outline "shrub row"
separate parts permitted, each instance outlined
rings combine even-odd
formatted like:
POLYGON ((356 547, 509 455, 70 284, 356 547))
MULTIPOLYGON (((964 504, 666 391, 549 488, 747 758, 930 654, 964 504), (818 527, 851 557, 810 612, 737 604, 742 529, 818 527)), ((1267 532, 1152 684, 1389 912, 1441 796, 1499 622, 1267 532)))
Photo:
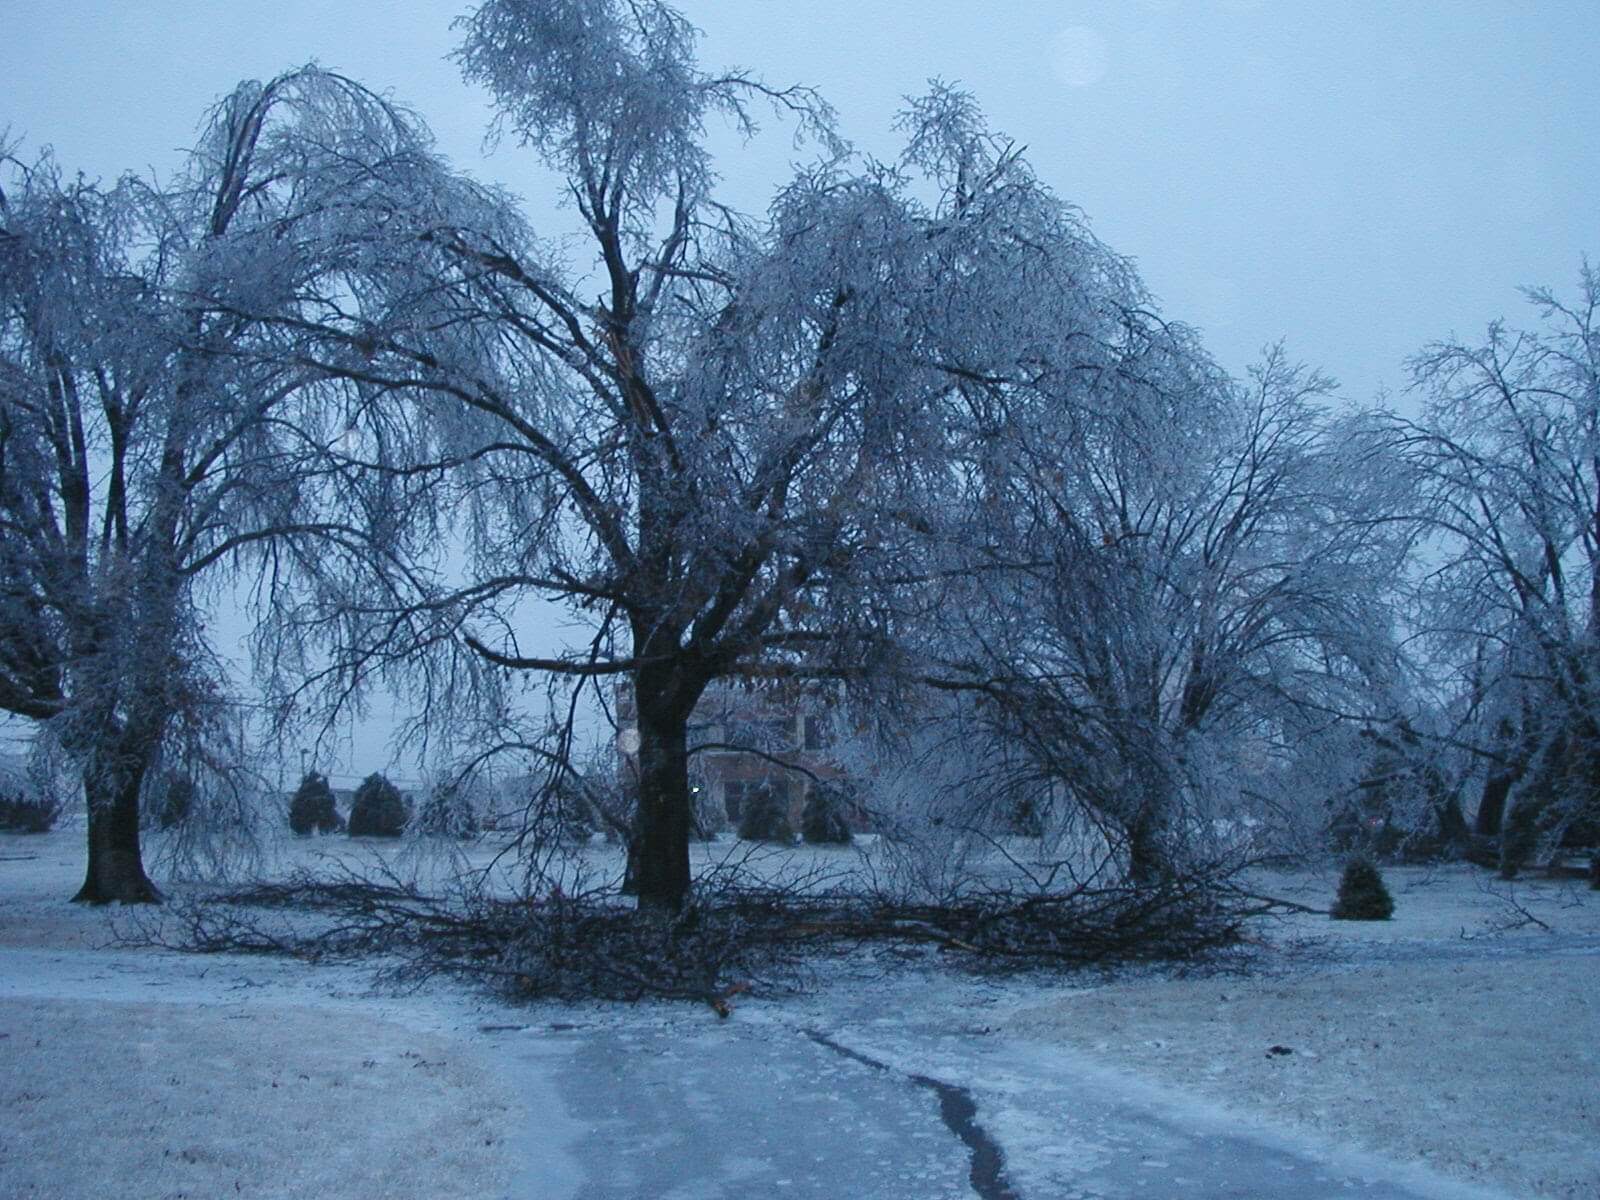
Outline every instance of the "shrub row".
POLYGON ((327 834, 343 829, 350 836, 399 837, 410 819, 409 806, 399 790, 381 773, 370 774, 361 784, 354 795, 347 824, 340 819, 332 790, 326 778, 315 772, 309 772, 305 777, 289 803, 289 826, 294 833, 304 836, 312 833, 327 834))

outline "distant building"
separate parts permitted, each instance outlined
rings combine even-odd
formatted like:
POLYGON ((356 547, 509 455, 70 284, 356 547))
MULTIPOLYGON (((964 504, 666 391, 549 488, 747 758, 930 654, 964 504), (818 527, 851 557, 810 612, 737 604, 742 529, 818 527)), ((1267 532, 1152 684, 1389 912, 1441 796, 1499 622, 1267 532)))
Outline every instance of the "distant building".
MULTIPOLYGON (((791 827, 798 829, 808 796, 818 787, 832 786, 848 794, 852 778, 834 756, 840 733, 837 710, 822 696, 785 687, 713 684, 698 704, 689 722, 690 784, 694 792, 696 818, 708 832, 739 824, 747 804, 760 794, 774 797, 788 813, 791 827)), ((638 787, 637 735, 629 736, 637 722, 637 711, 631 686, 624 684, 616 692, 619 766, 625 789, 638 787)), ((865 815, 853 804, 846 804, 847 819, 857 831, 865 827, 865 815)))

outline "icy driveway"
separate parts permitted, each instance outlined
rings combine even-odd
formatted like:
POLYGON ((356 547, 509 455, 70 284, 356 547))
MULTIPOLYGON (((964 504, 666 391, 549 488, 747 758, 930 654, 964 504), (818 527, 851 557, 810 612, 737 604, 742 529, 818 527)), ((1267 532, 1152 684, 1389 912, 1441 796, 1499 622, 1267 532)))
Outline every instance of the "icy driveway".
MULTIPOLYGON (((505 1131, 520 1170, 506 1195, 521 1200, 643 1200, 767 1196, 927 1200, 962 1197, 1068 1200, 1075 1197, 1295 1198, 1358 1197, 1428 1200, 1490 1195, 1402 1166, 1321 1146, 1142 1088, 1056 1047, 986 1033, 1005 1009, 1035 996, 921 972, 828 979, 809 997, 747 1002, 726 1022, 699 1007, 543 1004, 511 1011, 440 990, 400 997, 363 995, 350 971, 313 971, 288 963, 146 954, 4 949, 0 951, 0 997, 97 1001, 110 1005, 158 1001, 226 1012, 242 1006, 286 1012, 333 1008, 452 1039, 523 1101, 527 1128, 505 1131)), ((365 1196, 359 1179, 338 1179, 318 1192, 327 1198, 365 1196)), ((343 1111, 357 1126, 373 1114, 343 1111)))
POLYGON ((546 1088, 544 1103, 563 1129, 559 1150, 582 1166, 569 1191, 529 1193, 589 1200, 771 1196, 897 1200, 1183 1197, 1187 1200, 1360 1197, 1376 1200, 1450 1200, 1501 1195, 1448 1181, 1422 1170, 1298 1138, 1221 1112, 1163 1096, 1052 1046, 986 1034, 978 1021, 1019 997, 931 976, 867 981, 870 987, 831 986, 818 995, 778 1002, 749 1002, 725 1022, 702 1010, 650 1006, 624 1010, 597 1007, 564 1017, 549 1009, 527 1027, 491 1031, 505 1068, 546 1088))
POLYGON ((967 1150, 940 1122, 938 1104, 887 1073, 870 1071, 789 1030, 774 1025, 682 1023, 668 1019, 635 1027, 531 1032, 504 1043, 512 1061, 528 1073, 549 1077, 568 1123, 580 1127, 566 1154, 582 1164, 583 1178, 573 1194, 586 1200, 632 1197, 674 1198, 774 1196, 811 1197, 969 1197, 967 1150))

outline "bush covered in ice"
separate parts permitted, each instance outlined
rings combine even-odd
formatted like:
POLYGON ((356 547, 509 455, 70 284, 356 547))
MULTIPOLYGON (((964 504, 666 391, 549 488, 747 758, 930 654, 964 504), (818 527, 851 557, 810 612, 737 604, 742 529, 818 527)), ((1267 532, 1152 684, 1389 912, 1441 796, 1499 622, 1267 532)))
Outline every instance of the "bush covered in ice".
POLYGON ((469 789, 460 783, 446 782, 432 788, 418 810, 413 832, 428 836, 445 837, 467 840, 476 837, 481 831, 479 818, 469 789))
POLYGON ((51 785, 41 759, 28 764, 7 755, 0 755, 0 830, 13 832, 36 833, 48 832, 53 828, 65 807, 61 792, 51 785))

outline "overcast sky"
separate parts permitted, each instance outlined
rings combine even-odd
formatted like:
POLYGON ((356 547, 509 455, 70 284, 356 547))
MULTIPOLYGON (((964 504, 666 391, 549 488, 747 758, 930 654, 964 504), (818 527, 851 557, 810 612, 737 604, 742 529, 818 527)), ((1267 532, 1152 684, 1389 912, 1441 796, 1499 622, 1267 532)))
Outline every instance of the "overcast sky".
MULTIPOLYGON (((1521 317, 1520 284, 1573 285, 1583 254, 1600 254, 1600 91, 1593 51, 1600 42, 1600 3, 1487 0, 1212 0, 1016 0, 1002 7, 957 0, 684 0, 680 7, 704 32, 704 67, 747 66, 774 83, 813 83, 837 107, 844 135, 884 157, 897 150, 888 126, 902 98, 936 75, 974 91, 996 127, 1025 145, 1040 177, 1085 211, 1102 239, 1135 259, 1168 315, 1198 325, 1223 365, 1240 371, 1264 343, 1284 338, 1293 354, 1332 373, 1357 402, 1404 383, 1400 360, 1437 336, 1478 336, 1493 316, 1521 317)), ((126 169, 171 171, 207 107, 244 77, 264 78, 313 58, 417 109, 458 164, 526 195, 537 220, 556 192, 511 145, 484 159, 485 97, 465 87, 446 57, 456 42, 449 21, 468 5, 437 0, 0 0, 0 128, 23 140, 23 158, 48 142, 66 168, 109 179, 126 169)), ((793 152, 778 132, 761 145, 722 160, 730 199, 759 212, 793 152)))
MULTIPOLYGON (((1520 316, 1516 287, 1534 282, 1570 287, 1584 252, 1600 253, 1600 89, 1592 51, 1600 42, 1600 2, 1282 0, 1017 0, 1001 9, 964 0, 687 0, 680 6, 704 32, 703 64, 748 66, 772 81, 816 84, 839 111, 846 136, 883 155, 896 147, 887 127, 901 99, 937 75, 975 92, 995 126, 1025 145, 1041 177, 1087 213, 1100 236, 1136 261, 1169 315, 1200 325, 1221 362, 1238 371, 1263 344, 1283 337, 1294 354, 1331 372, 1356 401, 1403 382, 1399 361, 1432 337, 1477 333, 1494 315, 1520 316)), ((314 58, 418 109, 456 161, 547 206, 554 192, 511 146, 484 160, 480 151, 487 108, 445 59, 455 40, 449 21, 467 5, 436 0, 271 0, 0 0, 0 121, 30 149, 51 142, 66 167, 108 178, 127 168, 170 170, 204 109, 243 77, 265 77, 314 58)), ((782 135, 723 162, 729 192, 742 207, 760 210, 792 152, 782 135)))

